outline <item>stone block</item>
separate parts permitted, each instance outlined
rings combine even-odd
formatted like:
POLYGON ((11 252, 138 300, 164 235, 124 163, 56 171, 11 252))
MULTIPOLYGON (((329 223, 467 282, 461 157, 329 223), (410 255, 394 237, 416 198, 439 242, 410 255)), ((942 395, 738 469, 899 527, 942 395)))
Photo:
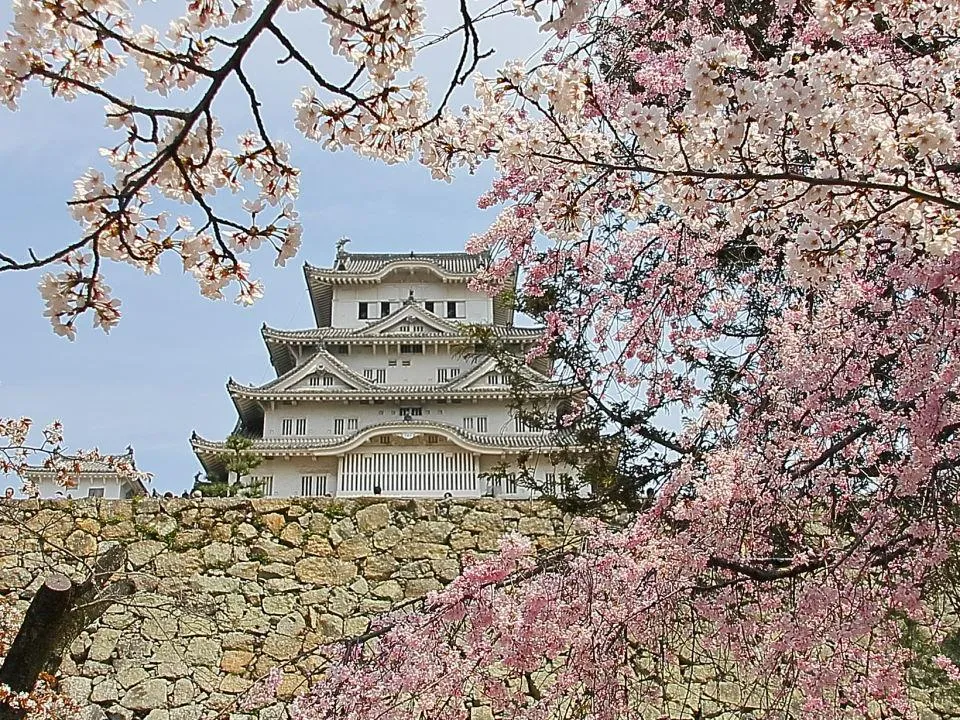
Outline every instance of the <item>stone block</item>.
POLYGON ((373 536, 373 546, 379 549, 384 550, 392 548, 398 544, 403 539, 403 534, 401 530, 395 526, 388 526, 376 532, 373 536))
POLYGON ((68 677, 61 680, 60 687, 64 695, 79 703, 86 703, 91 695, 92 687, 92 683, 91 679, 83 677, 68 677))
POLYGON ((146 565, 162 552, 166 549, 164 544, 160 542, 152 540, 145 540, 133 543, 127 546, 127 554, 128 562, 136 569, 142 568, 146 565))
POLYGON ((171 545, 172 549, 179 550, 198 548, 203 547, 209 540, 207 533, 199 529, 182 529, 174 535, 171 545))
POLYGON ((169 720, 199 720, 203 712, 201 707, 194 705, 187 705, 189 706, 173 708, 169 712, 169 720))
POLYGON ((110 628, 102 628, 93 635, 87 658, 99 662, 108 662, 117 646, 120 635, 118 630, 110 628))
POLYGON ((288 547, 263 538, 259 538, 250 545, 250 558, 285 564, 292 564, 303 555, 301 549, 288 547))
POLYGON ((116 678, 122 688, 127 689, 145 681, 151 676, 141 667, 131 667, 117 673, 116 678))
POLYGON ((228 567, 226 571, 227 575, 240 578, 246 580, 253 581, 257 580, 261 566, 259 562, 247 561, 249 562, 238 562, 228 567))
POLYGON ((435 559, 441 559, 447 557, 449 550, 447 546, 438 543, 434 543, 413 541, 405 541, 397 545, 392 552, 393 556, 400 560, 435 559))
POLYGON ((355 560, 367 557, 371 554, 371 546, 369 540, 364 535, 356 535, 341 542, 337 548, 337 555, 344 560, 355 560))
POLYGON ((219 640, 211 637, 196 637, 190 641, 185 650, 184 658, 187 663, 191 665, 215 666, 219 664, 219 659, 221 652, 221 646, 219 640))
POLYGON ((223 635, 222 642, 223 649, 235 650, 239 649, 248 650, 252 650, 254 646, 254 636, 245 633, 233 632, 229 632, 223 635))
POLYGON ((406 598, 419 598, 424 596, 430 592, 441 589, 442 585, 436 580, 432 578, 410 579, 405 583, 404 594, 406 598))
POLYGON ((460 525, 463 530, 480 533, 493 531, 498 533, 504 531, 504 522, 502 517, 497 512, 489 512, 471 511, 465 515, 460 525))
POLYGON ((303 643, 300 639, 277 634, 273 634, 268 636, 264 642, 263 649, 264 653, 270 657, 280 660, 289 660, 296 656, 300 651, 303 643))
POLYGON ((185 579, 198 574, 203 566, 201 555, 196 549, 178 553, 165 553, 155 558, 154 563, 158 577, 185 579))
POLYGON ((227 543, 221 542, 212 542, 203 547, 202 553, 203 562, 206 567, 219 568, 224 568, 232 564, 235 558, 233 546, 227 543))
POLYGON ((167 703, 167 697, 170 685, 167 681, 159 679, 149 679, 138 684, 127 691, 120 703, 124 707, 133 710, 149 710, 163 708, 167 703))
POLYGON ((523 534, 528 535, 551 535, 555 534, 553 522, 548 519, 537 517, 522 517, 518 523, 518 531, 523 534))
POLYGON ((89 699, 93 702, 102 703, 119 700, 119 691, 116 681, 112 678, 107 677, 93 687, 89 699))
POLYGON ((192 579, 192 584, 195 590, 202 593, 217 594, 221 594, 236 593, 240 587, 240 580, 233 577, 218 577, 200 576, 192 579))
POLYGON ((269 513, 261 516, 260 521, 264 527, 268 529, 273 535, 278 536, 280 535, 286 524, 286 520, 284 516, 278 513, 269 513))
POLYGON ((294 547, 300 547, 303 543, 305 537, 305 533, 302 526, 297 523, 290 523, 284 527, 280 534, 281 541, 294 547))
POLYGON ((412 537, 415 541, 430 543, 446 543, 456 526, 453 523, 445 521, 428 521, 424 522, 419 522, 412 526, 412 537))
POLYGON ((341 617, 347 617, 356 610, 358 602, 357 597, 348 591, 337 587, 330 595, 326 604, 326 609, 330 612, 341 617))
POLYGON ((293 595, 270 595, 263 598, 261 606, 265 614, 272 615, 285 615, 292 611, 297 602, 297 598, 293 595))
POLYGON ((363 508, 357 512, 355 518, 358 529, 362 532, 368 534, 385 527, 389 524, 391 515, 389 505, 381 503, 363 508))
POLYGON ((276 632, 283 635, 298 636, 305 630, 306 625, 303 617, 299 612, 294 612, 280 619, 276 626, 276 632))
POLYGON ((196 696, 196 689, 192 682, 186 678, 180 678, 175 682, 171 698, 171 704, 176 707, 185 705, 193 701, 196 696))
POLYGON ((398 601, 403 598, 404 594, 403 589, 396 580, 388 580, 377 585, 372 589, 372 593, 375 597, 387 599, 394 601, 398 601))
POLYGON ((318 585, 347 585, 357 576, 357 567, 353 562, 324 558, 309 557, 296 563, 294 568, 297 578, 302 582, 318 585))
POLYGON ((228 674, 241 675, 245 674, 250 668, 254 657, 254 653, 244 650, 229 650, 224 652, 220 662, 220 668, 228 674))

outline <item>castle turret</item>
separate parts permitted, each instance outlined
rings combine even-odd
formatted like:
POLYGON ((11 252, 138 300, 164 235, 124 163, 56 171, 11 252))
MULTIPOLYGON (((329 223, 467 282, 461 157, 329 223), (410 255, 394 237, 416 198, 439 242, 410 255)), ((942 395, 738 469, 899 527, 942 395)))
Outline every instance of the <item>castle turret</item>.
MULTIPOLYGON (((529 427, 510 409, 511 387, 493 360, 468 351, 474 341, 464 326, 485 326, 519 358, 542 338, 542 329, 515 327, 512 306, 469 289, 469 284, 488 257, 463 253, 356 254, 344 251, 341 243, 332 269, 305 265, 304 272, 317 327, 304 330, 278 330, 264 326, 262 333, 277 378, 261 386, 249 386, 230 381, 226 387, 239 413, 236 432, 249 437, 261 462, 250 479, 272 496, 373 495, 428 497, 530 496, 508 473, 498 483, 485 479, 496 468, 511 467, 520 457, 543 484, 550 485, 559 470, 550 464, 549 455, 557 449, 547 434, 529 427)), ((223 472, 226 445, 193 435, 192 447, 208 473, 223 472)), ((549 366, 522 367, 530 396, 553 397, 557 388, 548 376, 549 366)))

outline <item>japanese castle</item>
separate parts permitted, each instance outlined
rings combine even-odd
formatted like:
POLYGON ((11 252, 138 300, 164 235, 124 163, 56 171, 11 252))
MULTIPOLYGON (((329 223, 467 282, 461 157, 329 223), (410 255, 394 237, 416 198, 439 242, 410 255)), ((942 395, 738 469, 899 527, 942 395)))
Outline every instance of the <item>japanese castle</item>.
MULTIPOLYGON (((483 496, 530 497, 532 493, 509 472, 519 459, 542 487, 551 488, 565 469, 551 465, 551 435, 527 426, 510 408, 511 387, 493 359, 463 350, 474 347, 464 325, 486 325, 510 352, 521 356, 542 338, 542 329, 515 327, 513 305, 471 290, 468 285, 488 258, 467 253, 365 254, 344 252, 341 241, 332 269, 305 265, 304 272, 317 327, 303 330, 279 330, 264 326, 261 332, 277 377, 264 385, 248 386, 230 380, 226 386, 240 416, 234 432, 252 439, 251 451, 262 461, 245 482, 256 484, 266 496, 321 496, 478 497, 483 496)), ((192 434, 192 447, 208 475, 223 474, 228 453, 225 444, 192 434)), ((557 390, 549 378, 550 360, 544 357, 522 371, 533 395, 551 397, 557 390)))

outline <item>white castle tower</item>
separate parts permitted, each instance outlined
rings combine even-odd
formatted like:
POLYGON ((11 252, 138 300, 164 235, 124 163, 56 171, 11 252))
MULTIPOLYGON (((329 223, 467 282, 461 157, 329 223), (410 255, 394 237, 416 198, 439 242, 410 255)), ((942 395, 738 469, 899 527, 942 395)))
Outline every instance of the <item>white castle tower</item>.
MULTIPOLYGON (((509 472, 495 480, 484 476, 497 468, 516 467, 520 457, 539 485, 550 488, 565 469, 552 466, 550 434, 527 427, 510 409, 511 388, 494 361, 463 350, 473 348, 463 325, 487 325, 505 346, 520 357, 541 338, 541 329, 513 326, 513 305, 470 290, 467 286, 488 257, 463 253, 358 254, 345 252, 340 242, 334 268, 303 267, 317 325, 315 329, 287 331, 263 327, 262 334, 278 378, 258 388, 228 381, 227 389, 240 415, 235 433, 250 437, 261 462, 250 478, 267 496, 332 496, 471 497, 490 495, 520 498, 532 495, 509 472)), ((194 435, 191 444, 207 473, 223 472, 226 445, 194 435)), ((534 396, 553 397, 557 389, 549 378, 549 359, 522 369, 534 396)))

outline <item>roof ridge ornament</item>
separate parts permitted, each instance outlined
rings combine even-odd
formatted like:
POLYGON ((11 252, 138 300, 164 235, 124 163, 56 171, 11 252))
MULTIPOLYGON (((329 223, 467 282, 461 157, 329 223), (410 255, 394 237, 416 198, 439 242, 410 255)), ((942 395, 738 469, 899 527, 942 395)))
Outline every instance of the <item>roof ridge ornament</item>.
POLYGON ((350 238, 347 236, 341 236, 336 243, 336 269, 341 271, 346 270, 346 258, 348 254, 344 249, 347 244, 351 242, 350 238))

